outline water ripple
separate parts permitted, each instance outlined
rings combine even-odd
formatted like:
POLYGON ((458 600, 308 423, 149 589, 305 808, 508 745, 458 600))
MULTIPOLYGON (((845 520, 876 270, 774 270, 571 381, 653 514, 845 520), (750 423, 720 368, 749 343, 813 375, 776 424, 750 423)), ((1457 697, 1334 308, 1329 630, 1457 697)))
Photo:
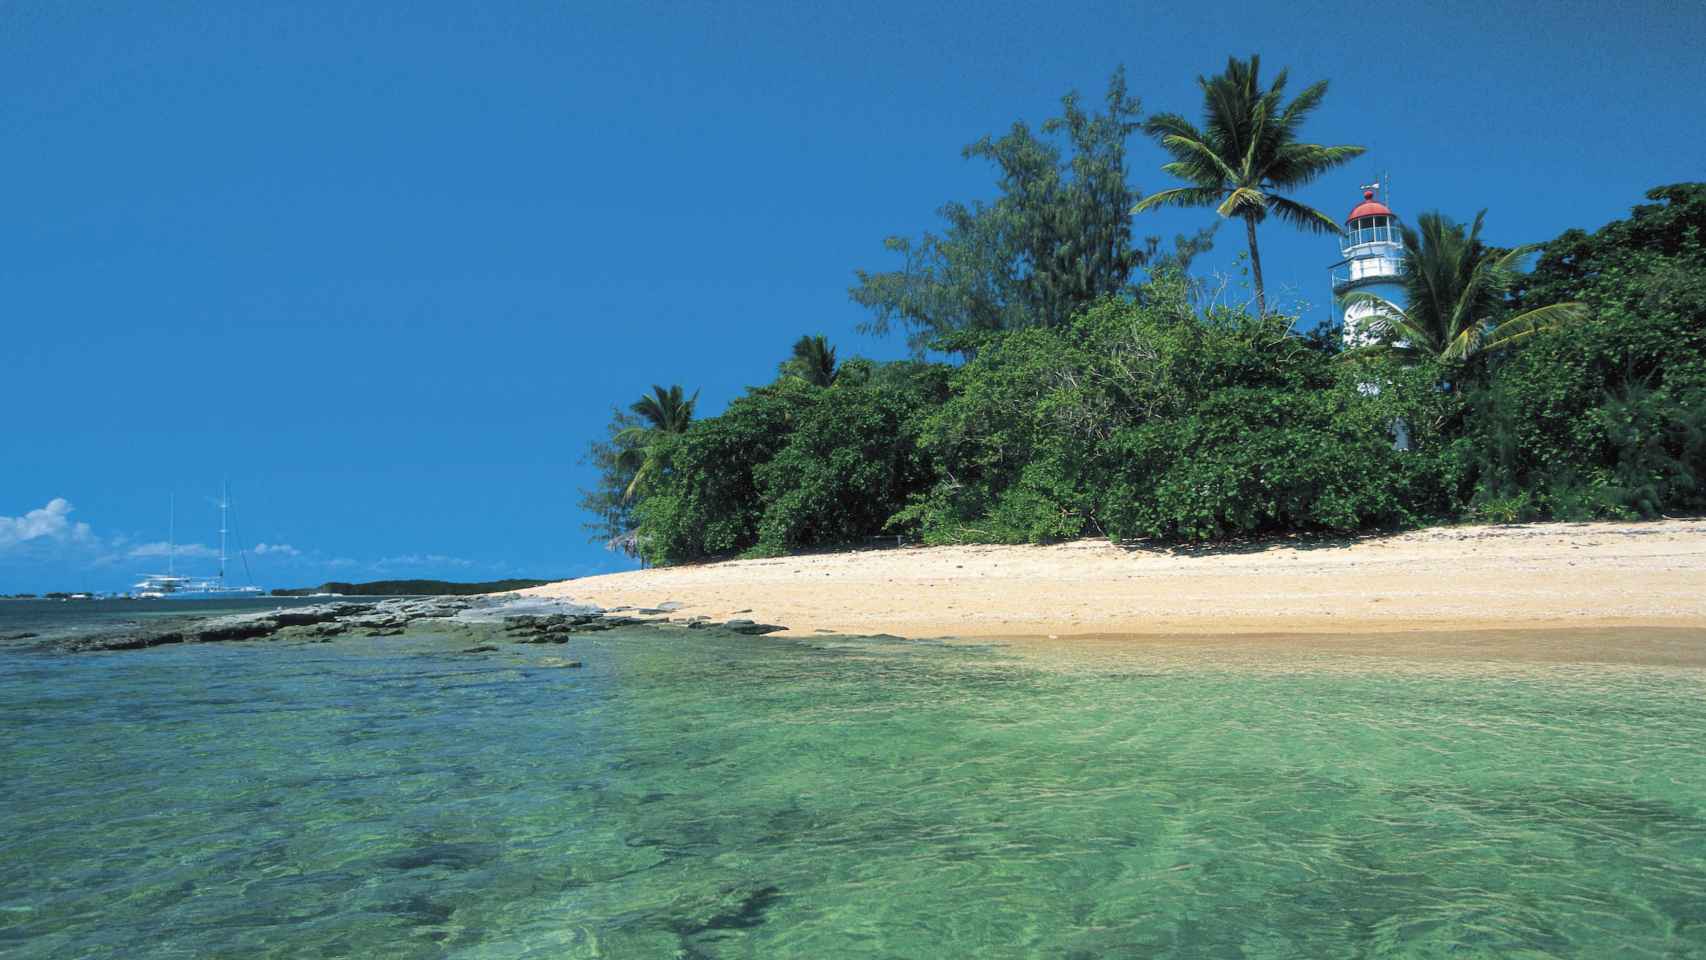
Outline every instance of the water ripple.
POLYGON ((532 649, 468 661, 430 642, 178 648, 112 657, 7 659, 0 685, 0 951, 17 957, 358 956, 415 957, 1213 957, 1706 956, 1706 675, 1679 669, 1428 661, 1158 650, 1077 656, 938 644, 612 633, 576 643, 583 671, 534 670, 532 649))

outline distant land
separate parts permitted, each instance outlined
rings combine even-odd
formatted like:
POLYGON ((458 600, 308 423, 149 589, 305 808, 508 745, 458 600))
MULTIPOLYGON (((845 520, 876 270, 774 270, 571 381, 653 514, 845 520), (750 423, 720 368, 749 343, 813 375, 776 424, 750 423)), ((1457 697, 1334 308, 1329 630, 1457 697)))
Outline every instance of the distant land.
POLYGON ((470 595, 503 592, 544 585, 555 581, 528 579, 510 579, 472 583, 459 583, 437 580, 413 579, 374 581, 362 583, 327 582, 315 587, 287 589, 272 589, 271 595, 277 597, 297 597, 325 593, 339 594, 349 596, 419 596, 470 595))

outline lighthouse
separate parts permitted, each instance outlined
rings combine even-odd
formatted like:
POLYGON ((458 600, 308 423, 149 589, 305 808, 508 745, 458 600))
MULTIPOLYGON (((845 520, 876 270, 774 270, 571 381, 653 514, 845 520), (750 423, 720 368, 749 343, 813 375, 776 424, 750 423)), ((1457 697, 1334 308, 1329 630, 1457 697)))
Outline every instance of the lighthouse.
POLYGON ((1349 212, 1340 241, 1342 260, 1330 267, 1333 295, 1339 307, 1345 346, 1352 347, 1367 344, 1376 339, 1377 331, 1371 321, 1377 307, 1369 302, 1343 304, 1344 297, 1352 292, 1371 294, 1401 309, 1406 303, 1402 281, 1403 263, 1403 241, 1397 216, 1375 194, 1377 183, 1364 188, 1362 201, 1349 212))
MULTIPOLYGON (((1397 308, 1404 308, 1406 299, 1403 285, 1404 247, 1398 219, 1386 204, 1375 197, 1379 182, 1364 187, 1362 199, 1349 213, 1339 244, 1343 259, 1330 268, 1333 294, 1340 311, 1343 343, 1348 349, 1375 342, 1380 332, 1375 322, 1378 305, 1364 300, 1346 305, 1344 299, 1351 293, 1369 294, 1397 308)), ((1391 423, 1393 447, 1401 452, 1412 448, 1409 426, 1401 417, 1391 423)), ((1382 385, 1374 382, 1359 383, 1359 391, 1366 396, 1379 395, 1382 385)))

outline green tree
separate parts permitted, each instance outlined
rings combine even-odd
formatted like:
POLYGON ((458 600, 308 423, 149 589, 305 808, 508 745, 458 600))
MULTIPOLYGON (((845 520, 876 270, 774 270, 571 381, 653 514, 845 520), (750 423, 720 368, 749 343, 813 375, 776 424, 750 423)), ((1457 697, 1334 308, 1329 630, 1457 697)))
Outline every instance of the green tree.
POLYGON ((629 535, 633 528, 632 510, 635 501, 628 492, 644 456, 641 447, 644 434, 634 429, 642 422, 628 411, 614 409, 604 438, 592 441, 581 462, 595 470, 597 478, 593 486, 580 490, 580 507, 592 518, 583 526, 592 542, 634 553, 634 545, 629 535))
POLYGON ((1467 424, 1480 454, 1473 507, 1481 516, 1517 519, 1623 517, 1706 510, 1706 182, 1658 186, 1626 217, 1592 232, 1574 229, 1545 244, 1532 271, 1519 277, 1513 309, 1525 310, 1578 300, 1587 304, 1592 316, 1536 334, 1522 350, 1509 352, 1492 365, 1490 383, 1469 392, 1474 414, 1467 424))
POLYGON ((1040 137, 1021 121, 1001 138, 986 137, 964 149, 964 157, 990 160, 998 169, 999 197, 991 203, 949 203, 939 211, 948 224, 941 234, 927 233, 917 241, 891 236, 884 245, 904 259, 900 270, 873 273, 860 270, 850 296, 873 314, 860 330, 881 335, 902 326, 916 354, 933 347, 970 353, 987 334, 1034 326, 1060 326, 1093 301, 1127 288, 1134 270, 1144 265, 1157 244, 1135 245, 1128 210, 1137 195, 1126 182, 1125 144, 1138 127, 1139 102, 1127 94, 1123 69, 1110 78, 1101 113, 1085 112, 1075 91, 1062 98, 1062 114, 1043 123, 1040 137), (1064 137, 1070 156, 1055 140, 1064 137))
POLYGON ((753 475, 765 501, 756 545, 760 552, 775 553, 806 546, 856 543, 883 530, 885 523, 906 504, 907 498, 928 487, 935 477, 929 463, 917 446, 917 427, 924 409, 923 396, 916 391, 840 385, 833 391, 820 391, 818 400, 800 414, 786 444, 768 461, 756 467, 753 475))
POLYGON ((673 385, 666 389, 660 385, 654 385, 651 393, 632 404, 630 410, 645 421, 644 428, 658 432, 674 434, 684 432, 693 419, 698 393, 687 398, 681 385, 673 385))
POLYGON ((793 345, 791 357, 782 363, 780 371, 783 375, 797 377, 815 386, 827 388, 836 382, 838 375, 836 352, 823 335, 807 335, 802 337, 793 345))
POLYGON ((1519 281, 1518 263, 1538 247, 1530 245, 1507 251, 1492 250, 1480 239, 1486 210, 1482 210, 1468 229, 1436 212, 1425 212, 1416 219, 1419 229, 1403 226, 1405 307, 1401 308, 1373 294, 1351 293, 1341 301, 1348 305, 1369 304, 1375 342, 1345 352, 1347 359, 1378 352, 1413 358, 1422 354, 1446 362, 1464 362, 1479 353, 1512 345, 1558 324, 1578 321, 1588 314, 1585 304, 1578 302, 1554 303, 1508 315, 1507 296, 1519 281))
POLYGON ((632 499, 643 482, 659 470, 668 446, 662 442, 663 438, 684 433, 692 422, 698 394, 687 398, 681 385, 666 387, 654 385, 651 393, 632 404, 630 410, 642 421, 625 429, 614 438, 621 444, 627 467, 634 471, 625 491, 625 498, 632 499))
POLYGON ((1283 69, 1265 91, 1259 80, 1260 57, 1253 55, 1247 63, 1231 57, 1224 72, 1211 78, 1197 77, 1205 99, 1202 130, 1178 114, 1157 114, 1143 126, 1174 159, 1161 169, 1190 184, 1145 197, 1131 210, 1135 213, 1164 206, 1214 207, 1222 218, 1240 217, 1245 224, 1259 315, 1266 315, 1265 290, 1255 227, 1271 214, 1303 230, 1338 234, 1340 225, 1329 215, 1282 195, 1365 152, 1363 146, 1326 146, 1299 141, 1299 130, 1306 117, 1321 104, 1327 89, 1326 80, 1310 86, 1288 104, 1282 104, 1288 73, 1283 69))
POLYGON ((683 432, 658 437, 657 472, 641 491, 634 512, 639 550, 644 559, 661 564, 733 553, 755 545, 766 503, 753 474, 785 445, 802 413, 832 391, 816 390, 798 380, 790 378, 751 391, 733 401, 721 415, 694 422, 683 432))

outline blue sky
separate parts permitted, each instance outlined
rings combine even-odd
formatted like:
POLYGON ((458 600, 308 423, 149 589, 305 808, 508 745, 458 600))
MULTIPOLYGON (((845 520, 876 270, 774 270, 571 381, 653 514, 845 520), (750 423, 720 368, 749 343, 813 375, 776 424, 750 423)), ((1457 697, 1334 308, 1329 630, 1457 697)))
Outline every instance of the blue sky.
MULTIPOLYGON (((846 296, 855 268, 887 269, 882 238, 933 228, 942 202, 990 195, 991 171, 958 151, 978 136, 1049 116, 1069 87, 1095 98, 1120 63, 1147 111, 1197 112, 1194 78, 1251 51, 1303 82, 1333 82, 1310 138, 1369 146, 1367 160, 1302 192, 1305 201, 1342 215, 1375 169, 1391 169, 1398 213, 1439 208, 1462 219, 1487 206, 1489 237, 1503 244, 1541 239, 1622 216, 1650 185, 1706 177, 1697 95, 1706 60, 1706 8, 1698 4, 977 4, 319 3, 0 3, 0 224, 0 410, 0 591, 119 588, 158 566, 171 496, 190 571, 208 571, 220 478, 229 476, 256 581, 267 586, 398 576, 576 576, 626 565, 585 540, 574 501, 590 475, 577 461, 610 414, 655 382, 700 388, 706 414, 766 378, 798 334, 824 332, 847 354, 900 357, 902 344, 857 335, 862 313, 846 296)), ((1306 301, 1321 315, 1333 242, 1270 226, 1262 234, 1265 271, 1282 304, 1306 301)), ((1168 187, 1157 148, 1134 140, 1130 158, 1139 189, 1168 187)), ((1137 230, 1169 237, 1207 222, 1207 211, 1144 215, 1137 230)), ((1200 268, 1230 272, 1243 245, 1230 229, 1200 268)))

